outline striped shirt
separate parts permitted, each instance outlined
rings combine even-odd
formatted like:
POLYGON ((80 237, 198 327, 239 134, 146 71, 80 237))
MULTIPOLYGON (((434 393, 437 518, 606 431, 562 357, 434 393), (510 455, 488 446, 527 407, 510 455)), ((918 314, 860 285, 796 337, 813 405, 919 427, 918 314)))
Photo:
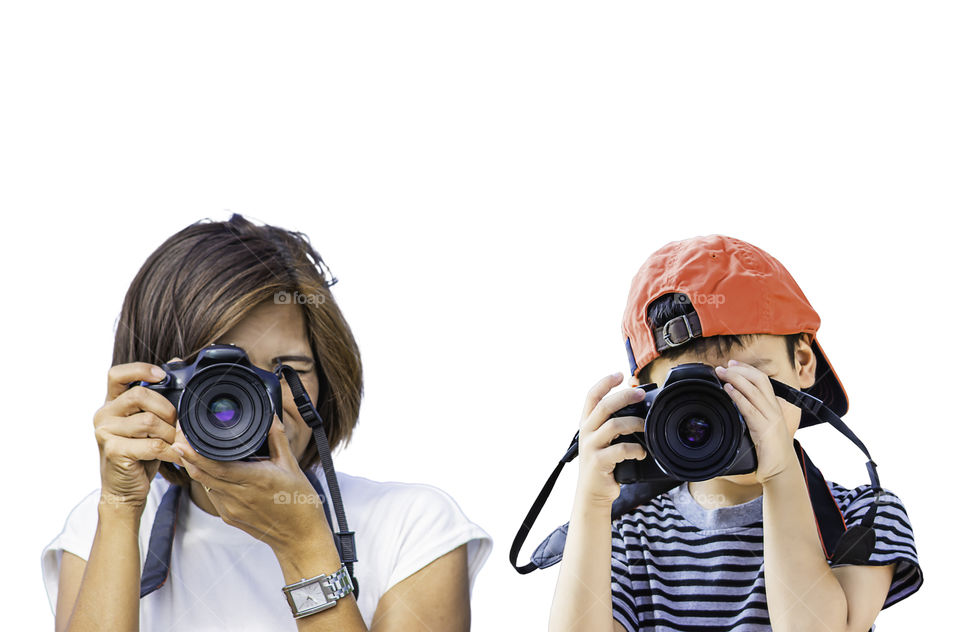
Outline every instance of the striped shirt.
MULTIPOLYGON (((686 483, 653 499, 612 522, 612 589, 614 618, 629 631, 716 631, 749 632, 770 630, 764 587, 762 496, 740 505, 707 510, 693 500, 686 483)), ((911 525, 900 499, 886 491, 875 521, 876 547, 867 564, 876 565, 896 564, 894 577, 883 608, 887 607, 915 592, 922 582, 911 525)), ((833 482, 828 483, 849 528, 860 522, 874 499, 868 484, 849 490, 833 482)))

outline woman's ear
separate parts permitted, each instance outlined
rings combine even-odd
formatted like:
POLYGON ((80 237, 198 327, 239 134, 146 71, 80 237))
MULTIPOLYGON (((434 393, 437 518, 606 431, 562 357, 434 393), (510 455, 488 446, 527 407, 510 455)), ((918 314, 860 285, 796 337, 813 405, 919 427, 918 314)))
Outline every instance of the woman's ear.
POLYGON ((799 385, 802 390, 810 387, 815 383, 817 359, 811 345, 812 335, 808 333, 803 333, 798 340, 794 352, 794 363, 798 376, 799 385))

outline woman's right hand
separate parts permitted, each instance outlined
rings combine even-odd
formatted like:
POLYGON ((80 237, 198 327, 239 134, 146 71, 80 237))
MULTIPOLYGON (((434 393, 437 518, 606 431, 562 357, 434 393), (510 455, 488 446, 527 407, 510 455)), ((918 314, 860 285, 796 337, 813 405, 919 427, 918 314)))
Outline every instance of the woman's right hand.
POLYGON ((617 463, 629 459, 644 459, 647 453, 640 444, 629 442, 610 444, 615 437, 643 431, 643 420, 638 417, 622 417, 610 418, 611 414, 628 405, 642 401, 646 395, 641 388, 632 388, 611 393, 609 391, 621 382, 623 374, 617 373, 602 379, 590 389, 586 398, 579 430, 579 474, 576 494, 577 500, 590 506, 601 506, 608 510, 620 492, 619 484, 614 480, 613 471, 617 463))
POLYGON ((94 426, 100 454, 101 482, 101 502, 131 506, 142 511, 152 480, 158 469, 160 460, 180 464, 180 456, 170 447, 176 437, 176 408, 161 394, 141 386, 128 387, 129 382, 139 381, 158 382, 165 376, 161 368, 148 363, 136 362, 112 366, 108 372, 108 386, 105 404, 94 414, 94 426))

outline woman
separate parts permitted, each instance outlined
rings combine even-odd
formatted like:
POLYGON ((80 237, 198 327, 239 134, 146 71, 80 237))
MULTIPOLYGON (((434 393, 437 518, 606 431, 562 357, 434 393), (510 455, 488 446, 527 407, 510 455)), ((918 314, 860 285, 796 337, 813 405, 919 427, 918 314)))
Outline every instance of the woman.
POLYGON ((157 391, 130 383, 162 380, 161 363, 180 358, 190 364, 208 344, 233 344, 244 350, 253 364, 270 372, 281 362, 295 369, 323 421, 330 447, 346 443, 356 422, 363 389, 359 349, 328 287, 335 282, 303 234, 252 224, 236 214, 227 222, 197 222, 173 236, 149 257, 128 290, 118 323, 105 403, 93 417, 100 454, 101 486, 74 508, 62 532, 43 552, 44 579, 58 630, 197 629, 276 630, 469 630, 471 583, 491 550, 490 537, 467 519, 447 494, 428 486, 377 482, 337 473, 349 528, 356 532, 357 562, 354 575, 360 592, 337 593, 333 607, 297 618, 282 588, 307 579, 345 576, 324 505, 329 497, 311 430, 300 414, 286 380, 282 380, 282 419, 275 416, 268 437, 270 459, 224 462, 207 459, 196 452, 180 431, 175 406, 157 391))

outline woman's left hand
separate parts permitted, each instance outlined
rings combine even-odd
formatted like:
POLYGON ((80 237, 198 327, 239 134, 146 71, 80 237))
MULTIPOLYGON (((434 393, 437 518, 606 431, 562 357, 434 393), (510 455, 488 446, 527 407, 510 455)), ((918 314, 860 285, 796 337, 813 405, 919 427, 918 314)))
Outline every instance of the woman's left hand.
POLYGON ((189 444, 178 424, 173 449, 182 454, 182 464, 191 478, 204 486, 212 503, 224 522, 243 530, 278 551, 295 547, 298 543, 311 540, 316 536, 318 528, 329 530, 320 498, 301 469, 292 453, 281 421, 275 416, 268 435, 270 460, 220 462, 206 458, 196 452, 189 444))

